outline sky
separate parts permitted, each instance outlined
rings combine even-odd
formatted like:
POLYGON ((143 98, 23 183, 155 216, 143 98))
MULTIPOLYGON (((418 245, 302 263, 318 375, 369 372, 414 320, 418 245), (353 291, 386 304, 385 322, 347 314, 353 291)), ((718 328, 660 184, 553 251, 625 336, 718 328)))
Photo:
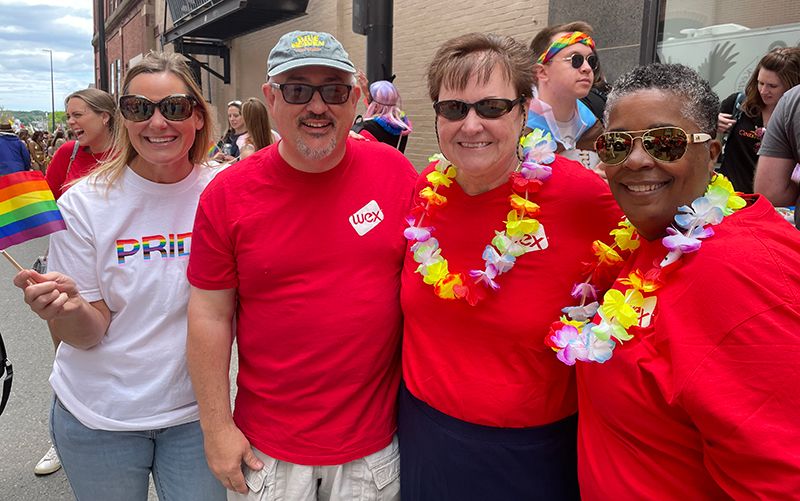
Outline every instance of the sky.
POLYGON ((0 0, 0 107, 7 110, 51 110, 50 54, 42 49, 51 49, 53 53, 53 63, 55 106, 56 111, 63 111, 65 97, 72 92, 85 88, 94 82, 93 53, 91 42, 93 31, 92 0, 0 0))

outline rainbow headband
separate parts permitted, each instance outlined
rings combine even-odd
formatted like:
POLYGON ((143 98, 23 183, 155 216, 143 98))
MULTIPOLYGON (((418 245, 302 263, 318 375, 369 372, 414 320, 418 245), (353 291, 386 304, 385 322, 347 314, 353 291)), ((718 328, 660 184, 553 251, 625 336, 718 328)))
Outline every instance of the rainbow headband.
POLYGON ((594 50, 595 44, 592 38, 588 34, 578 31, 568 33, 553 41, 546 51, 543 52, 538 58, 537 63, 542 64, 546 64, 557 53, 566 47, 571 45, 580 43, 586 45, 594 50))

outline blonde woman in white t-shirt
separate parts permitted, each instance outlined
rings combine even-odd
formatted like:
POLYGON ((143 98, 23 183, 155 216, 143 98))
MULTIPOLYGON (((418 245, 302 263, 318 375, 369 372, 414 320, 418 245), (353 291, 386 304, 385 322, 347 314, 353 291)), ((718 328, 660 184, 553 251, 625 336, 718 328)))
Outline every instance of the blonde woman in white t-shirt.
POLYGON ((200 194, 215 172, 203 164, 210 141, 210 112, 184 61, 177 55, 151 53, 128 71, 120 99, 113 158, 71 188, 58 202, 68 230, 51 235, 48 273, 42 275, 28 269, 13 278, 33 311, 48 322, 52 335, 61 341, 50 380, 56 394, 51 417, 51 434, 76 499, 146 500, 151 473, 160 499, 225 500, 225 490, 209 471, 204 455, 198 410, 185 362, 186 314, 189 287, 185 275, 191 244, 192 221, 200 194))

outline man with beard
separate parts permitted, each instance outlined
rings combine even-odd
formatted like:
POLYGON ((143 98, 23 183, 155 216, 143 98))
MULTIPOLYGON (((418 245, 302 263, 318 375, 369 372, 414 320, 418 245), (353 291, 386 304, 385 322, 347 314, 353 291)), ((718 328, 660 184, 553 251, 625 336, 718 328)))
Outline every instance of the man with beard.
POLYGON ((228 499, 399 499, 399 452, 395 436, 401 326, 399 279, 407 241, 403 238, 404 220, 411 202, 416 173, 402 154, 383 143, 348 139, 360 93, 355 81, 355 67, 339 42, 328 33, 296 31, 283 36, 269 54, 264 96, 282 139, 219 174, 202 196, 196 217, 188 276, 193 287, 189 308, 188 364, 200 407, 206 454, 211 470, 231 492, 228 499), (228 373, 233 335, 237 338, 239 360, 238 389, 233 416, 230 410, 228 373))

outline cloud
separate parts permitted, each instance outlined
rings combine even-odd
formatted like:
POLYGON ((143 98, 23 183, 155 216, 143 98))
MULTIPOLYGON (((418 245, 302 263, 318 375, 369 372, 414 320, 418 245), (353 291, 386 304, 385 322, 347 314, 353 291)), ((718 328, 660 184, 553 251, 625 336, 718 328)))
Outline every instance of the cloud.
POLYGON ((62 0, 0 0, 0 19, 4 20, 0 30, 0 106, 12 110, 49 110, 51 106, 50 75, 50 53, 42 49, 52 49, 54 90, 57 110, 63 110, 63 98, 76 90, 87 87, 94 82, 94 54, 91 42, 93 31, 92 0, 71 0, 68 4, 62 0))

